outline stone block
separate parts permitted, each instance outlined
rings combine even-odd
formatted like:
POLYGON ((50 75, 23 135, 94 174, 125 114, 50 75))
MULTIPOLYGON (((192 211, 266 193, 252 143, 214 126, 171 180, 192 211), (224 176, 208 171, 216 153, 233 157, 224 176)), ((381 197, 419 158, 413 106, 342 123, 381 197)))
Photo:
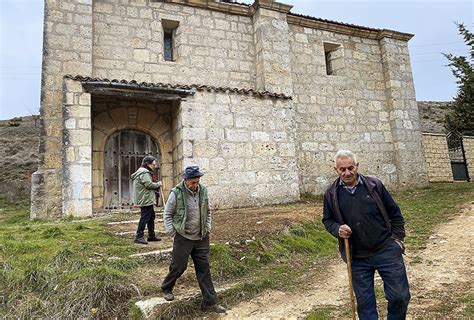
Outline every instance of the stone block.
POLYGON ((135 49, 133 52, 133 58, 135 61, 144 62, 150 62, 150 54, 149 50, 145 49, 135 49))
POLYGON ((87 130, 78 129, 74 130, 69 130, 67 134, 68 137, 68 141, 70 146, 91 146, 92 139, 90 130, 87 130))
POLYGON ((229 143, 225 142, 221 144, 222 156, 227 159, 230 158, 241 158, 252 157, 253 153, 252 147, 251 143, 229 143))
POLYGON ((183 128, 182 131, 182 136, 183 140, 205 140, 206 138, 206 129, 204 128, 183 128))

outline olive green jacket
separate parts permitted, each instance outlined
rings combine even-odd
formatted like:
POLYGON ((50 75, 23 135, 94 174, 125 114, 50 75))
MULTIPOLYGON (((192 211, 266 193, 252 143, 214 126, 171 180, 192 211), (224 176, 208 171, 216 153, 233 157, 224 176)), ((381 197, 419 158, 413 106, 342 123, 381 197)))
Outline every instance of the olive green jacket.
MULTIPOLYGON (((174 234, 174 232, 184 234, 187 216, 187 209, 184 180, 171 190, 175 197, 175 201, 168 201, 165 207, 164 214, 164 219, 165 231, 170 234, 174 234)), ((206 236, 211 230, 211 215, 207 190, 205 186, 199 184, 199 198, 200 220, 200 226, 201 230, 200 233, 202 237, 206 236)))
POLYGON ((159 188, 162 184, 160 181, 156 182, 152 182, 152 172, 146 168, 140 167, 136 172, 131 175, 131 179, 133 180, 134 192, 134 204, 141 207, 152 205, 156 205, 156 201, 155 190, 159 188))

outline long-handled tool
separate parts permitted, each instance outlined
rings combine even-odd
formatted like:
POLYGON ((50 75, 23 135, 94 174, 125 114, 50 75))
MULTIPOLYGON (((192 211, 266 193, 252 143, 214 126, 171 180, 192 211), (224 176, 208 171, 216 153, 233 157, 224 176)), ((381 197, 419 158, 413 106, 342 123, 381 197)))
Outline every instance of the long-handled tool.
POLYGON ((350 252, 349 239, 345 238, 344 239, 345 250, 346 256, 347 266, 349 282, 349 291, 351 303, 352 313, 352 320, 356 320, 355 309, 355 300, 353 291, 352 276, 352 269, 350 252))
POLYGON ((163 189, 162 186, 158 187, 160 188, 160 193, 163 207, 165 207, 165 201, 163 193, 163 189))

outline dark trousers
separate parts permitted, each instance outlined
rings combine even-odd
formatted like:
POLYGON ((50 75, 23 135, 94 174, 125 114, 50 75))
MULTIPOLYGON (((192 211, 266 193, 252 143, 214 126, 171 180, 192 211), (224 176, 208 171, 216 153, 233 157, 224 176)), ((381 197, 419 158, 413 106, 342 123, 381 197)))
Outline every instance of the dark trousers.
POLYGON ((396 242, 392 241, 384 251, 374 256, 367 258, 354 258, 352 261, 352 269, 353 285, 357 301, 357 311, 360 320, 369 320, 378 319, 374 286, 374 275, 376 269, 383 280, 385 297, 388 301, 387 316, 387 320, 405 319, 410 298, 409 286, 405 267, 402 256, 402 250, 396 242))
POLYGON ((146 206, 140 207, 141 212, 141 216, 139 221, 137 230, 136 235, 136 239, 144 237, 144 234, 145 226, 147 226, 148 232, 148 237, 151 238, 155 237, 155 214, 154 210, 153 205, 149 205, 151 206, 146 206))
POLYGON ((177 233, 174 238, 172 256, 172 260, 169 268, 169 272, 162 284, 161 288, 163 292, 167 293, 172 291, 178 278, 182 275, 187 268, 189 254, 191 256, 194 263, 196 276, 200 287, 203 299, 202 305, 207 306, 217 304, 217 297, 211 277, 209 261, 209 235, 199 240, 190 240, 177 233))

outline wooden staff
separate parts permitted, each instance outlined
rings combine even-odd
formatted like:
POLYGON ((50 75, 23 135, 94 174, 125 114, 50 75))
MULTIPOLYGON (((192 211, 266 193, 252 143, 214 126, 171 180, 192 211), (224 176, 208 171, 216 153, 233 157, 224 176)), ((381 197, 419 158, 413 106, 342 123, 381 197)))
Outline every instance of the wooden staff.
POLYGON ((162 206, 165 207, 165 200, 164 198, 162 186, 160 186, 159 189, 160 189, 160 193, 162 201, 162 206))
POLYGON ((344 241, 345 249, 347 266, 349 282, 349 291, 351 303, 352 313, 352 320, 356 320, 355 309, 355 302, 353 290, 352 277, 352 272, 351 259, 350 252, 349 239, 345 238, 344 237, 344 241))

